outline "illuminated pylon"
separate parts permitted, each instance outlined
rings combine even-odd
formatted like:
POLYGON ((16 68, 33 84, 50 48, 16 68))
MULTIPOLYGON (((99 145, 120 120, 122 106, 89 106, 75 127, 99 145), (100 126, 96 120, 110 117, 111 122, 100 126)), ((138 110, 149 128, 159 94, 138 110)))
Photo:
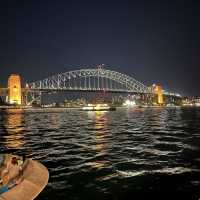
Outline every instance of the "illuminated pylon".
POLYGON ((11 74, 8 80, 8 103, 13 104, 21 105, 22 103, 22 96, 21 81, 20 76, 16 74, 11 74))
POLYGON ((160 105, 164 103, 163 96, 163 91, 161 86, 157 85, 155 85, 154 90, 155 94, 156 92, 157 98, 157 103, 160 104, 160 105))

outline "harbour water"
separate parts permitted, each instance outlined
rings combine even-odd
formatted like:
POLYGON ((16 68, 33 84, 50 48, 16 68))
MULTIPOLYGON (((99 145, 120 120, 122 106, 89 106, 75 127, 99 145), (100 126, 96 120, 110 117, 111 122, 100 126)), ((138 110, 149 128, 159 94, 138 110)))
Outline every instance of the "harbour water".
POLYGON ((112 112, 91 112, 76 110, 71 110, 48 112, 23 112, 19 109, 14 112, 7 113, 6 111, 0 113, 0 142, 1 152, 11 152, 14 154, 25 154, 29 157, 40 161, 49 169, 50 177, 48 185, 42 193, 38 196, 37 200, 94 200, 111 200, 132 199, 136 200, 145 199, 191 199, 198 200, 200 197, 200 108, 180 108, 144 108, 118 109, 112 112))

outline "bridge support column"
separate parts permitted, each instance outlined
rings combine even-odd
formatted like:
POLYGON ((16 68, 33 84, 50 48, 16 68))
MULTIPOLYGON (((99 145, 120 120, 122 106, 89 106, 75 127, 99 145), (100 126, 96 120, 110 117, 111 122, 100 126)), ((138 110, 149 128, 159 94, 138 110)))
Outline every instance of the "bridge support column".
POLYGON ((160 85, 156 85, 154 88, 154 91, 157 96, 157 102, 160 106, 161 105, 164 103, 163 95, 163 91, 161 86, 160 85))
POLYGON ((8 103, 11 104, 21 105, 22 103, 22 95, 21 80, 20 76, 17 74, 11 74, 8 80, 8 103))

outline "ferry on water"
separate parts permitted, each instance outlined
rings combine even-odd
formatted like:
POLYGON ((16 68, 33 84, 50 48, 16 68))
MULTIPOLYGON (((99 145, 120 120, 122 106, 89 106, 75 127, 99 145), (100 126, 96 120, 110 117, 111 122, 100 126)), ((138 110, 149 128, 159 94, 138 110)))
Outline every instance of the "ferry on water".
POLYGON ((116 107, 112 107, 107 104, 103 103, 99 103, 97 104, 88 104, 82 108, 82 110, 89 111, 112 111, 116 110, 116 107))

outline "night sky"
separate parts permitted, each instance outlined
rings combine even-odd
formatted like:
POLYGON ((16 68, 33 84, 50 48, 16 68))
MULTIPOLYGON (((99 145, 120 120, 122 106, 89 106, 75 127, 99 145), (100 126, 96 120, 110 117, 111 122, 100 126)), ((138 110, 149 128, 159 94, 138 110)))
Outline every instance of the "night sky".
POLYGON ((51 75, 77 69, 86 68, 92 64, 106 64, 108 69, 115 70, 130 75, 136 79, 148 85, 155 83, 159 83, 167 90, 178 92, 183 95, 200 95, 199 73, 200 65, 200 3, 191 0, 185 1, 183 0, 179 1, 175 0, 169 1, 140 0, 136 1, 132 0, 90 0, 65 0, 61 1, 57 0, 52 1, 42 0, 6 0, 0 2, 0 86, 6 86, 7 78, 10 73, 19 73, 23 78, 24 83, 45 78, 51 75))

